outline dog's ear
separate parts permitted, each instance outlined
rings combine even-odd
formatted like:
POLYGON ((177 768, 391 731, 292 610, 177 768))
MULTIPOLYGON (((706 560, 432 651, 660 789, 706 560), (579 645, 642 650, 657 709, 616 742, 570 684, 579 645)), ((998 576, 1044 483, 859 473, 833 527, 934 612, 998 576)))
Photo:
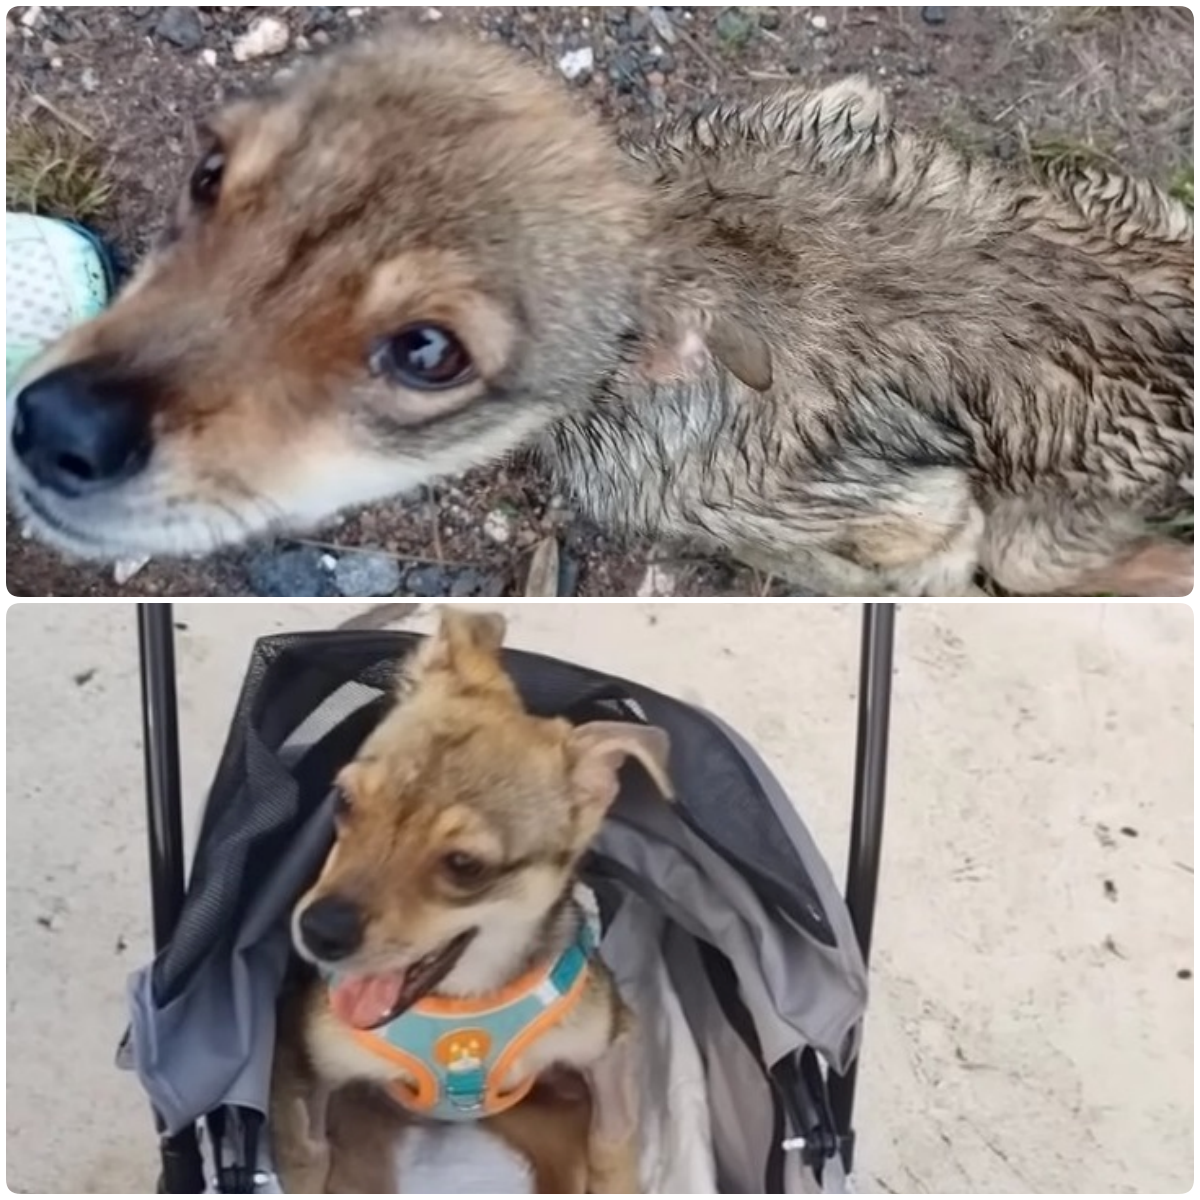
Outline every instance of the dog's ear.
POLYGON ((641 373, 653 382, 663 383, 696 378, 712 360, 717 362, 753 391, 764 392, 771 388, 775 372, 769 344, 754 326, 752 318, 734 312, 701 282, 697 269, 676 263, 662 265, 647 284, 643 315, 641 373))
POLYGON ((442 608, 438 630, 424 642, 402 672, 400 683, 401 691, 432 674, 442 673, 451 675, 468 690, 485 688, 493 690, 499 687, 511 692, 513 687, 502 669, 500 653, 507 627, 505 618, 499 614, 478 612, 468 609, 442 608))
POLYGON ((675 797, 669 773, 669 737, 662 728, 621 722, 596 721, 577 727, 568 736, 567 746, 572 784, 594 821, 588 822, 590 832, 595 830, 618 794, 620 769, 628 758, 634 758, 643 768, 663 796, 669 800, 675 797))

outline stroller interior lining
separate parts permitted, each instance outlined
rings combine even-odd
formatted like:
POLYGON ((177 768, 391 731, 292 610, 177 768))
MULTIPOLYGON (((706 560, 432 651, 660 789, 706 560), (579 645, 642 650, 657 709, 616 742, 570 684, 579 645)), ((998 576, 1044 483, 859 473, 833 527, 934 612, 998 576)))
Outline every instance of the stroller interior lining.
MULTIPOLYGON (((611 718, 612 693, 635 701, 620 714, 634 720, 640 711, 672 732, 681 805, 671 809, 640 794, 645 782, 632 773, 588 863, 587 876, 606 907, 606 952, 624 985, 643 992, 638 1014, 672 1013, 648 1057, 644 1109, 673 1117, 649 1139, 662 1159, 645 1163, 654 1191, 703 1192, 720 1191, 782 1191, 794 1169, 779 1149, 794 1108, 779 1093, 797 1085, 797 1054, 812 1046, 840 1070, 853 1054, 865 999, 865 973, 838 893, 811 844, 791 837, 759 778, 765 768, 743 756, 714 720, 666 697, 538 656, 513 654, 511 666, 531 709, 580 715, 590 705, 611 718), (754 808, 785 842, 763 859, 761 828, 752 835, 760 868, 753 870, 723 841, 721 815, 732 806, 743 813, 754 808), (774 903, 790 858, 793 877, 786 907, 774 903), (612 949, 622 921, 644 933, 612 949), (667 1083, 673 1069, 692 1082, 679 1092, 667 1083)), ((286 913, 322 860, 330 840, 329 782, 381 714, 396 660, 412 643, 402 635, 338 635, 269 638, 258 646, 206 812, 188 897, 175 939, 157 962, 132 980, 134 1061, 140 1078, 170 1132, 224 1106, 265 1113, 274 1035, 274 1004, 289 950, 286 913)), ((438 1136, 420 1147, 416 1162, 427 1165, 438 1136)))

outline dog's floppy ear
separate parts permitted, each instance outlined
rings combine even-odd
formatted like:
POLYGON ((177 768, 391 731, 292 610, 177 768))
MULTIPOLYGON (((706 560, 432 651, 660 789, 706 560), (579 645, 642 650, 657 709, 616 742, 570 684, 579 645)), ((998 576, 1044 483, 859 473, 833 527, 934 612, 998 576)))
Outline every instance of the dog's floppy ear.
POLYGON ((505 618, 499 614, 459 608, 442 608, 438 630, 424 642, 402 672, 400 686, 402 692, 409 686, 434 673, 445 673, 451 675, 468 689, 503 687, 507 692, 513 689, 502 669, 500 652, 507 626, 505 618))
POLYGON ((595 828, 618 794, 620 770, 627 758, 634 758, 643 768, 666 799, 674 799, 674 790, 669 774, 669 737, 662 728, 621 722, 596 721, 575 728, 568 737, 567 750, 571 765, 571 781, 593 817, 595 828))

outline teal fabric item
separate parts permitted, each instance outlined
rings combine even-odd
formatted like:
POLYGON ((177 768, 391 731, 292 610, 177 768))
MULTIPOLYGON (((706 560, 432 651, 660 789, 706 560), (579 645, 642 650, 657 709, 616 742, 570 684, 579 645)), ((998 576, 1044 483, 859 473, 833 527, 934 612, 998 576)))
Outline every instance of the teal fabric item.
POLYGON ((485 1099, 490 1078, 499 1060, 518 1037, 573 988, 586 970, 598 942, 598 929, 592 915, 584 913, 575 939, 532 988, 496 1007, 459 1014, 425 1010, 419 1003, 372 1034, 425 1065, 436 1081, 436 1097, 432 1108, 421 1109, 422 1115, 441 1121, 472 1121, 485 1116, 485 1099))

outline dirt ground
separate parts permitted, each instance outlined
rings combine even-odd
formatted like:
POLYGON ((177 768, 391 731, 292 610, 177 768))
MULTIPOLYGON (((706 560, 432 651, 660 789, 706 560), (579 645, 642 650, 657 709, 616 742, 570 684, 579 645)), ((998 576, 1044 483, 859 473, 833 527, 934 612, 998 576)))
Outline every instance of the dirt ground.
MULTIPOLYGON (((1157 1194, 1187 1191, 1194 1179, 1194 1004, 1193 617, 1183 604, 1020 604, 900 606, 882 870, 858 1099, 858 1190, 872 1194, 1157 1194)), ((114 1067, 114 1048, 127 1019, 125 979, 151 956, 135 625, 131 604, 13 604, 7 638, 7 1185, 30 1194, 152 1191, 156 1167, 152 1123, 137 1081, 114 1067)), ((506 604, 510 644, 594 666, 712 709, 752 743, 787 790, 838 880, 849 842, 860 605, 756 604, 752 621, 731 604, 506 604)), ((327 629, 363 611, 361 604, 194 604, 176 609, 185 817, 194 832, 255 638, 282 630, 327 629)), ((436 617, 422 605, 407 627, 428 631, 436 617)))
MULTIPOLYGON (((746 96, 795 82, 821 84, 852 73, 866 74, 891 95, 900 119, 935 128, 969 152, 997 155, 1025 166, 1064 154, 1109 159, 1168 182, 1192 178, 1194 29, 1191 14, 1182 8, 1082 7, 791 6, 783 7, 529 7, 171 6, 171 19, 157 6, 28 6, 11 9, 6 26, 7 97, 11 114, 38 108, 43 118, 81 124, 110 157, 118 185, 110 210, 98 224, 128 262, 133 260, 154 235, 191 161, 193 120, 230 97, 265 84, 307 56, 392 20, 455 22, 519 47, 559 74, 564 53, 590 47, 596 65, 588 77, 564 85, 582 90, 601 113, 629 132, 714 96, 746 96), (244 63, 235 62, 233 44, 264 13, 287 22, 287 48, 277 55, 244 63)), ((154 564, 118 588, 111 571, 74 566, 26 540, 12 520, 7 527, 7 582, 13 595, 242 595, 262 592, 261 555, 292 548, 326 563, 362 548, 382 551, 404 567, 405 590, 419 594, 523 594, 533 548, 550 536, 561 543, 563 592, 603 597, 649 589, 660 595, 770 594, 773 582, 724 564, 680 558, 663 562, 649 545, 618 546, 575 518, 528 463, 519 461, 444 486, 415 502, 378 505, 311 536, 317 545, 286 543, 254 555, 238 551, 200 562, 154 564)))

